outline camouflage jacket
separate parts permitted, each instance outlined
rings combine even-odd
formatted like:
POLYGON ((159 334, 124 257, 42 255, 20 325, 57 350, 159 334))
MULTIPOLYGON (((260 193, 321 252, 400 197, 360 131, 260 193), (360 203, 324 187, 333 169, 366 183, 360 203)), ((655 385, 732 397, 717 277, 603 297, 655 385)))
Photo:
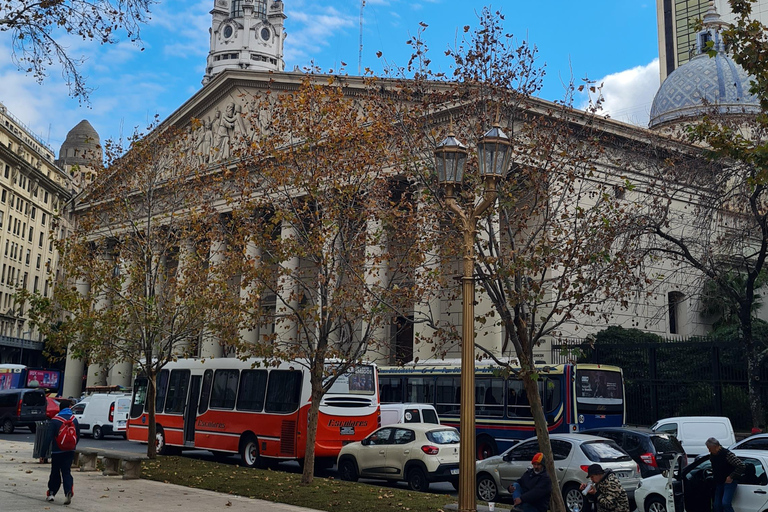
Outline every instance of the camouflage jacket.
POLYGON ((611 470, 607 470, 602 479, 595 485, 596 491, 596 499, 598 506, 598 512, 630 512, 628 497, 619 480, 611 470))

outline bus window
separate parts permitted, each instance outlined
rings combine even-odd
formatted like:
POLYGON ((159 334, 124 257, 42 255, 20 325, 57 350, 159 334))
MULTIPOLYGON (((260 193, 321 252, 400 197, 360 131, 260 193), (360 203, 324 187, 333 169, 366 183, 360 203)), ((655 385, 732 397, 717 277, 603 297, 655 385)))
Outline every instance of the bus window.
POLYGON ((576 373, 576 401, 580 412, 601 414, 610 413, 623 413, 623 384, 620 372, 597 369, 578 369, 576 373))
POLYGON ((503 401, 503 380, 499 378, 483 378, 481 379, 476 379, 475 389, 476 401, 476 415, 483 416, 502 416, 504 404, 503 401))
POLYGON ((433 378, 409 377, 406 380, 407 402, 432 404, 434 401, 434 382, 433 378))
POLYGON ((235 369, 229 370, 216 370, 214 375, 212 393, 211 391, 210 408, 229 409, 234 409, 238 383, 239 371, 235 369))
MULTIPOLYGON (((327 392, 329 394, 349 394, 372 395, 376 392, 375 386, 374 373, 373 368, 368 365, 361 365, 349 369, 342 375, 338 376, 327 392)), ((332 366, 326 364, 326 371, 332 371, 332 366)))
POLYGON ((265 411, 271 413, 285 413, 295 411, 299 405, 301 389, 302 372, 289 370, 274 370, 269 373, 269 378, 267 395, 265 407, 265 411))
POLYGON ((267 370, 243 370, 241 374, 237 402, 237 410, 260 411, 264 408, 264 399, 267 383, 267 370))
POLYGON ((147 391, 148 383, 147 378, 137 378, 134 382, 134 392, 133 401, 130 414, 132 418, 138 418, 143 414, 147 391))
POLYGON ((380 387, 381 403, 403 403, 403 396, 402 379, 399 377, 380 377, 380 387))
POLYGON ((541 397, 543 408, 545 412, 552 412, 560 405, 561 397, 560 383, 559 380, 551 378, 540 378, 538 382, 539 389, 539 393, 541 397))
POLYGON ((190 370, 173 370, 170 375, 168 390, 165 407, 165 413, 183 413, 187 398, 190 375, 190 370))
POLYGON ((508 404, 507 413, 510 418, 532 418, 532 414, 526 392, 522 381, 515 379, 508 379, 508 404))
POLYGON ((443 414, 458 414, 460 407, 460 377, 438 377, 436 381, 436 408, 438 415, 443 414))
POLYGON ((165 405, 165 401, 167 389, 169 373, 168 370, 161 370, 159 374, 157 374, 156 379, 156 411, 163 411, 165 405))
POLYGON ((213 370, 206 370, 204 373, 200 399, 198 411, 198 414, 202 414, 208 410, 209 402, 211 391, 213 376, 213 370))

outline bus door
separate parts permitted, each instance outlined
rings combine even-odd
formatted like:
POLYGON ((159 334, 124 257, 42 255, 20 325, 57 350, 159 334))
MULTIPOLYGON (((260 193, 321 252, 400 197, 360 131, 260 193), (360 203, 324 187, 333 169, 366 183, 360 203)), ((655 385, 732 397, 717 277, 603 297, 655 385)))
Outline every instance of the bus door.
POLYGON ((185 412, 184 423, 184 444, 188 447, 194 447, 195 435, 195 428, 201 385, 202 376, 198 375, 192 375, 190 383, 190 395, 185 412))

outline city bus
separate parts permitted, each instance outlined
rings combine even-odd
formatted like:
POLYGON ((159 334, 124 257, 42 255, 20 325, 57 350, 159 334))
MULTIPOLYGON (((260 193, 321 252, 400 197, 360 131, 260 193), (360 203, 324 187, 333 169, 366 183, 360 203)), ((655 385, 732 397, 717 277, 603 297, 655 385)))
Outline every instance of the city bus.
POLYGON ((56 369, 30 368, 25 365, 6 363, 0 365, 0 389, 38 388, 43 389, 47 392, 56 396, 60 394, 62 384, 61 371, 56 369))
MULTIPOLYGON (((184 448, 210 450, 217 457, 240 454, 243 465, 251 467, 292 460, 303 461, 306 449, 306 427, 311 395, 309 371, 299 362, 284 362, 274 366, 262 359, 221 358, 217 359, 183 359, 167 364, 157 376, 156 419, 158 453, 175 453, 184 448)), ((339 377, 321 400, 315 449, 316 464, 320 467, 334 463, 343 445, 363 439, 380 425, 379 393, 376 366, 372 364, 358 364, 339 377)), ((148 435, 148 416, 146 410, 147 378, 139 377, 134 384, 127 439, 146 443, 148 435)), ((332 371, 334 363, 329 361, 327 370, 332 371)))
MULTIPOLYGON (((589 364, 563 364, 539 368, 538 387, 549 431, 553 433, 577 432, 603 426, 624 426, 626 414, 625 409, 623 375, 620 367, 589 364)), ((501 453, 519 441, 535 435, 534 424, 523 382, 513 375, 506 379, 502 377, 502 367, 493 363, 476 361, 475 389, 476 439, 477 458, 482 459, 501 453)), ((399 367, 379 367, 380 400, 382 404, 408 402, 432 404, 437 410, 441 423, 460 428, 460 383, 461 367, 459 361, 440 361, 411 364, 399 367)))

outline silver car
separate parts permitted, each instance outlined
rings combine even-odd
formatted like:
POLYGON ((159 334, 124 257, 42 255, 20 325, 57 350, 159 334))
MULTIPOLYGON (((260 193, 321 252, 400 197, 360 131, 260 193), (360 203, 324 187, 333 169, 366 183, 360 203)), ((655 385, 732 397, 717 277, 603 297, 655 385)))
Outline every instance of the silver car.
MULTIPOLYGON (((586 469, 593 463, 598 463, 606 470, 611 469, 619 479, 631 499, 641 478, 636 462, 613 441, 595 436, 580 434, 551 434, 550 438, 557 476, 567 509, 571 512, 584 509, 584 497, 579 490, 580 483, 587 483, 586 469)), ((531 465, 531 460, 536 453, 540 451, 537 438, 531 438, 511 448, 502 454, 477 462, 476 469, 477 498, 484 501, 499 501, 499 498, 510 498, 509 485, 518 480, 531 465)))

